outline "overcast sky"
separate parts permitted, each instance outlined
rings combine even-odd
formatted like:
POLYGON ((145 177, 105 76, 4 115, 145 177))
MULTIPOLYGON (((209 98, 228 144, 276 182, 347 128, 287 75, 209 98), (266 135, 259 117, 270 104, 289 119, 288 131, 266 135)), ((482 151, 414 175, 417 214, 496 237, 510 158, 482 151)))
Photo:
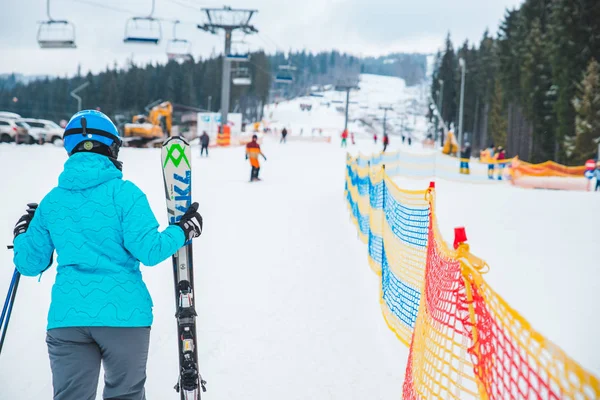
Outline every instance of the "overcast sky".
MULTIPOLYGON (((178 36, 192 41, 194 55, 206 57, 213 52, 219 53, 223 46, 223 35, 212 35, 196 28, 196 24, 205 22, 201 7, 221 7, 225 4, 233 7, 258 9, 258 13, 252 20, 260 34, 246 37, 251 50, 263 49, 268 52, 302 49, 314 51, 335 49, 359 55, 381 55, 394 51, 432 53, 442 46, 446 33, 450 31, 455 43, 465 40, 478 41, 486 27, 494 34, 506 8, 518 6, 523 0, 254 0, 221 2, 210 0, 156 0, 155 17, 182 20, 178 28, 178 36)), ((163 41, 157 46, 123 44, 123 38, 126 22, 130 16, 149 14, 152 0, 51 0, 51 14, 54 19, 67 19, 76 26, 77 50, 39 49, 36 40, 38 21, 46 20, 46 2, 42 0, 0 0, 2 4, 2 16, 0 24, 0 73, 11 72, 34 74, 73 75, 81 63, 82 72, 102 70, 116 62, 121 66, 131 57, 138 63, 150 60, 166 61, 165 49, 167 41, 172 37, 172 23, 162 22, 163 41)))

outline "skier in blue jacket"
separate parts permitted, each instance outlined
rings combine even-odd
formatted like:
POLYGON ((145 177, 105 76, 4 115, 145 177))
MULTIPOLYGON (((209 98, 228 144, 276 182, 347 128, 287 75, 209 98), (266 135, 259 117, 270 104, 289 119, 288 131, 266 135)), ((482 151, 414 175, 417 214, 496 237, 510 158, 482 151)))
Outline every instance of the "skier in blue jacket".
POLYGON ((35 212, 21 217, 14 229, 14 262, 19 272, 26 276, 36 276, 51 266, 54 250, 57 254, 57 271, 49 312, 46 338, 53 377, 54 400, 95 399, 101 363, 105 372, 104 399, 145 399, 146 366, 153 304, 140 270, 140 262, 148 266, 156 265, 171 256, 189 240, 199 236, 202 230, 202 218, 197 211, 198 203, 192 204, 179 223, 158 232, 159 225, 143 192, 134 184, 122 179, 121 164, 117 159, 121 141, 117 129, 108 117, 97 111, 87 110, 75 114, 65 128, 64 145, 69 157, 59 178, 58 185, 47 194, 39 205, 31 205, 35 212))

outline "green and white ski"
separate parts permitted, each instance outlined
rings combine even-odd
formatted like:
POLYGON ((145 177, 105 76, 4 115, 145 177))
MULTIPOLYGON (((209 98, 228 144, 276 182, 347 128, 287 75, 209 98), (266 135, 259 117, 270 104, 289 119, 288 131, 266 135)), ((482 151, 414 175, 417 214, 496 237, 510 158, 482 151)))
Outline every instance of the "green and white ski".
MULTIPOLYGON (((205 382, 199 372, 198 367, 197 341, 196 334, 196 314, 194 302, 194 283, 192 246, 190 241, 172 256, 174 277, 179 356, 179 364, 180 368, 178 381, 174 389, 181 394, 181 400, 200 400, 200 390, 205 391, 205 382)), ((168 138, 162 145, 161 156, 167 209, 170 224, 176 224, 191 204, 192 191, 190 146, 183 138, 177 136, 168 138)))

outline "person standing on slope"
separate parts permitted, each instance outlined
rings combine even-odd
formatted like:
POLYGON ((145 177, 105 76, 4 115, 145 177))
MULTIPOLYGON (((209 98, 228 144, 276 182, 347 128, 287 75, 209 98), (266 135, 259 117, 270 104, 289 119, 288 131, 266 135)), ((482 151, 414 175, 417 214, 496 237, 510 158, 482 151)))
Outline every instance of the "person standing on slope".
POLYGON ((39 204, 29 204, 34 211, 20 218, 14 229, 14 263, 19 272, 26 276, 37 276, 52 265, 54 250, 58 256, 56 280, 53 286, 48 319, 46 341, 50 360, 55 400, 95 399, 101 364, 104 368, 104 399, 145 400, 146 367, 152 321, 152 300, 141 274, 140 262, 148 266, 156 265, 171 256, 189 240, 199 236, 202 230, 202 218, 197 211, 198 203, 193 203, 177 225, 171 225, 161 232, 144 193, 133 183, 122 179, 122 164, 117 159, 121 142, 117 129, 110 119, 99 111, 87 110, 76 113, 67 124, 64 134, 64 146, 69 156, 55 188, 50 191, 39 204))
POLYGON ((502 181, 502 177, 505 165, 503 161, 506 159, 506 154, 504 149, 502 146, 498 146, 497 151, 496 157, 495 157, 498 162, 497 166, 498 170, 498 175, 497 179, 502 181))
POLYGON ((251 175, 250 182, 257 181, 262 180, 259 178, 260 164, 258 156, 261 155, 266 162, 266 157, 261 151, 260 146, 257 141, 257 135, 252 135, 252 141, 246 145, 246 159, 250 159, 251 169, 251 175))
POLYGON ((280 143, 286 143, 286 139, 288 132, 286 128, 284 127, 282 130, 281 134, 281 138, 280 143))
POLYGON ((494 162, 496 158, 496 150, 493 144, 489 144, 491 145, 488 147, 485 159, 488 164, 488 179, 493 179, 494 169, 495 167, 494 162))
POLYGON ((595 177, 596 181, 595 187, 595 191, 600 191, 600 160, 596 162, 596 167, 594 171, 593 172, 593 176, 595 177))
POLYGON ((341 147, 347 147, 348 130, 347 132, 346 128, 342 133, 341 136, 342 140, 341 143, 341 147))
POLYGON ((383 139, 383 152, 385 152, 389 144, 389 137, 387 133, 385 133, 383 139))
POLYGON ((470 174, 470 166, 469 164, 471 156, 472 150, 471 152, 471 147, 469 142, 466 142, 463 148, 462 149, 460 157, 460 174, 470 174))
POLYGON ((207 158, 208 156, 208 148, 210 139, 209 136, 206 131, 203 131, 203 133, 200 137, 201 151, 200 155, 202 158, 202 156, 205 151, 207 158))

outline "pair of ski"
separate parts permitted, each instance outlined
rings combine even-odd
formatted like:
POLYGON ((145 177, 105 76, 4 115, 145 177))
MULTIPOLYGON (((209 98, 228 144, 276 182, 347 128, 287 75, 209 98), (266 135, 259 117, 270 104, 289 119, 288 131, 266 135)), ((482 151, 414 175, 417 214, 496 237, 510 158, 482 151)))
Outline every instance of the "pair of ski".
MULTIPOLYGON (((196 315, 194 299, 193 255, 191 242, 188 242, 172 256, 175 290, 178 346, 179 350, 179 375, 175 390, 180 393, 181 400, 200 400, 201 390, 206 391, 205 382, 199 372, 196 333, 196 315)), ((161 157, 167 209, 170 225, 178 222, 191 204, 192 189, 190 155, 190 146, 182 137, 170 137, 162 146, 161 157)), ((1 352, 13 307, 20 278, 20 273, 15 269, 0 317, 0 352, 1 352)))

